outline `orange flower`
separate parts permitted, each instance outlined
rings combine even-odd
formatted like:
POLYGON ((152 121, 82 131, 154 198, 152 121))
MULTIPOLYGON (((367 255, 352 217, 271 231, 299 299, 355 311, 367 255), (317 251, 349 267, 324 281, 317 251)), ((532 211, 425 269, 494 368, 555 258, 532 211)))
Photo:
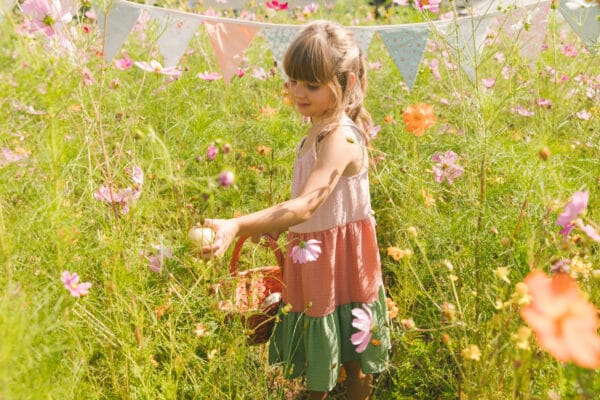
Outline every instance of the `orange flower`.
POLYGON ((258 145, 256 153, 259 155, 268 156, 271 152, 271 148, 267 146, 262 145, 258 145))
POLYGON ((430 128, 436 124, 437 119, 433 112, 433 106, 425 103, 418 103, 420 104, 408 106, 402 116, 403 120, 406 124, 406 128, 409 133, 412 133, 416 136, 421 136, 430 128))
POLYGON ((600 367, 600 338, 598 334, 599 322, 596 308, 582 296, 574 279, 564 272, 558 273, 550 278, 540 271, 533 271, 525 278, 524 282, 527 286, 532 299, 529 304, 521 308, 521 317, 535 332, 539 345, 562 363, 570 361, 582 367, 594 369, 600 367))
POLYGON ((387 255, 391 256, 395 261, 397 261, 401 259, 406 257, 410 257, 413 255, 413 251, 410 249, 400 249, 396 247, 388 247, 387 250, 387 255))
POLYGON ((266 116, 271 116, 275 115, 277 111, 276 109, 271 107, 268 105, 264 107, 261 107, 260 112, 262 114, 266 116))
POLYGON ((388 124, 392 124, 394 121, 394 120, 393 116, 389 115, 388 115, 384 118, 384 122, 388 124))

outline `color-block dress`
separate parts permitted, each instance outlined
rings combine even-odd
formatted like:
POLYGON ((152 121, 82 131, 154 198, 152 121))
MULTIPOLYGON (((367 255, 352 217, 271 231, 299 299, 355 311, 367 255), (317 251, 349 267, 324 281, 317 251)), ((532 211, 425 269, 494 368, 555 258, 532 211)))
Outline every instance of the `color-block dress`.
MULTIPOLYGON (((328 198, 309 220, 289 228, 288 243, 284 268, 283 304, 291 306, 291 310, 280 314, 281 319, 276 325, 270 342, 269 363, 282 365, 287 378, 306 376, 307 389, 313 391, 329 391, 336 385, 341 365, 346 361, 360 360, 364 373, 379 373, 386 368, 390 345, 385 294, 382 281, 381 268, 369 191, 368 164, 355 176, 342 176, 328 198), (370 307, 374 320, 373 338, 364 352, 357 353, 349 337, 358 330, 352 326, 353 315, 350 311, 354 308, 362 308, 364 303, 370 307), (322 252, 315 261, 300 264, 292 262, 291 251, 294 246, 311 239, 319 240, 322 252)), ((316 152, 314 148, 299 157, 299 144, 295 163, 292 186, 292 197, 296 197, 313 168, 316 152)), ((352 127, 344 130, 347 136, 353 135, 354 142, 366 150, 364 139, 350 118, 343 120, 342 125, 352 127)))

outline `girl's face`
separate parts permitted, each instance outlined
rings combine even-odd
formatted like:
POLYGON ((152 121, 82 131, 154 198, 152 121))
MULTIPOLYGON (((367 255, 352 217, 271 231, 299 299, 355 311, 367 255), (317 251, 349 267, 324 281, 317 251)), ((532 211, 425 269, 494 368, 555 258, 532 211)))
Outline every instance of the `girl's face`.
POLYGON ((303 116, 312 118, 313 123, 325 117, 332 109, 335 103, 335 98, 333 92, 328 85, 324 84, 295 80, 291 78, 288 82, 288 90, 291 98, 295 104, 298 110, 303 116))

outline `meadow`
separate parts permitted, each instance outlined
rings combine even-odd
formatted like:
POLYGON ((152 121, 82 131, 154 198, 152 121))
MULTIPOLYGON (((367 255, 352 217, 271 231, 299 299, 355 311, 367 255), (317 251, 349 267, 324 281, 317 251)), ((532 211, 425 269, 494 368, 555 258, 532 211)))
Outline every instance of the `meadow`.
MULTIPOLYGON (((180 63, 178 79, 132 66, 121 69, 103 60, 101 35, 93 19, 83 16, 90 4, 81 4, 78 16, 67 24, 73 50, 49 44, 38 34, 24 34, 18 5, 0 24, 0 399, 295 399, 302 394, 302 383, 283 380, 280 370, 266 365, 267 345, 249 346, 241 320, 227 318, 210 287, 228 277, 229 255, 208 261, 196 256, 187 238, 188 229, 206 217, 233 217, 288 199, 295 148, 308 126, 285 99, 283 74, 276 68, 264 37, 256 36, 241 67, 244 72, 227 83, 197 75, 219 70, 205 31, 201 26, 180 63), (66 289, 64 270, 91 284, 86 293, 66 289), (121 193, 122 201, 107 201, 107 191, 121 193)), ((576 192, 590 193, 583 219, 588 227, 600 223, 600 58, 586 49, 556 11, 552 9, 540 57, 533 61, 522 58, 512 39, 500 31, 490 34, 472 82, 441 48, 441 41, 432 37, 412 91, 408 90, 380 38, 375 35, 367 53, 369 88, 366 104, 379 130, 371 142, 371 194, 390 309, 392 341, 389 370, 376 377, 373 399, 600 399, 600 371, 560 361, 542 347, 521 316, 523 279, 534 270, 566 269, 590 304, 600 305, 600 244, 578 226, 565 239, 556 220, 576 192), (409 131, 403 117, 410 105, 431 104, 436 122, 419 137, 409 131), (434 178, 440 167, 431 157, 453 151, 461 173, 451 180, 434 178)), ((344 24, 383 24, 416 22, 438 17, 407 7, 382 8, 374 20, 374 8, 364 2, 347 0, 303 14, 303 20, 332 19, 344 24)), ((133 61, 160 60, 153 32, 134 31, 122 47, 133 61)), ((239 267, 248 268, 274 263, 271 252, 258 244, 246 244, 239 267)), ((277 23, 298 23, 300 8, 269 15, 277 23)), ((157 5, 190 10, 183 4, 164 0, 157 5)), ((331 397, 343 399, 342 382, 331 397)), ((252 12, 268 15, 261 3, 252 12)))

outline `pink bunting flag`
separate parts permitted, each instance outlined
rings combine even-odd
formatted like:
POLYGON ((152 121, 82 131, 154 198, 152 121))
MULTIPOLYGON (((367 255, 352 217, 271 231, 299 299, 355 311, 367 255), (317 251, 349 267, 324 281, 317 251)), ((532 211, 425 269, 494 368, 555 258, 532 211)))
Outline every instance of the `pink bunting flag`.
POLYGON ((250 43, 258 30, 255 26, 221 22, 217 23, 206 21, 205 25, 215 53, 223 78, 224 82, 228 83, 233 76, 250 43))

